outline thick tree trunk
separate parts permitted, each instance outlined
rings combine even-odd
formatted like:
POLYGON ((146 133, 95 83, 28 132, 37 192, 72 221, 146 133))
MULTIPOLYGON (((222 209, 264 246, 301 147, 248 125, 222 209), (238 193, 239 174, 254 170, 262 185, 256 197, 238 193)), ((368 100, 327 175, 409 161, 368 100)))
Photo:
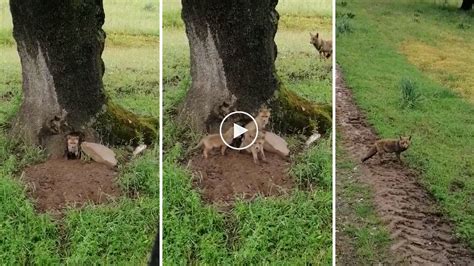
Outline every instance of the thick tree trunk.
POLYGON ((189 41, 191 57, 191 71, 192 83, 187 95, 180 118, 189 123, 192 128, 199 130, 215 129, 225 114, 234 109, 250 112, 254 112, 259 106, 273 96, 278 84, 274 64, 276 58, 277 50, 274 38, 276 33, 279 16, 276 10, 277 0, 251 0, 233 1, 211 0, 182 0, 182 16, 186 26, 186 33, 189 41))
POLYGON ((12 133, 22 138, 27 144, 40 145, 52 156, 61 156, 65 147, 64 135, 70 131, 80 131, 85 134, 87 140, 94 141, 99 138, 97 132, 114 136, 114 129, 120 129, 119 137, 126 137, 130 140, 139 133, 150 139, 155 138, 156 132, 147 121, 145 126, 140 124, 136 128, 134 122, 140 122, 137 117, 108 102, 103 88, 102 77, 104 73, 104 64, 101 57, 104 48, 105 32, 101 29, 104 22, 104 13, 102 0, 9 0, 14 26, 13 32, 22 66, 23 90, 23 101, 18 115, 13 125, 12 133))
POLYGON ((104 67, 101 57, 104 48, 105 34, 102 28, 104 21, 104 13, 101 0, 68 1, 60 0, 11 0, 10 5, 14 27, 13 32, 22 66, 23 88, 23 101, 17 118, 14 125, 13 132, 21 136, 27 143, 41 145, 56 154, 58 139, 63 137, 61 133, 71 130, 86 130, 92 122, 92 118, 96 116, 102 109, 106 101, 103 89, 102 78, 104 67))
POLYGON ((463 0, 462 4, 460 8, 462 10, 469 11, 467 10, 472 10, 473 4, 474 4, 474 0, 463 0))

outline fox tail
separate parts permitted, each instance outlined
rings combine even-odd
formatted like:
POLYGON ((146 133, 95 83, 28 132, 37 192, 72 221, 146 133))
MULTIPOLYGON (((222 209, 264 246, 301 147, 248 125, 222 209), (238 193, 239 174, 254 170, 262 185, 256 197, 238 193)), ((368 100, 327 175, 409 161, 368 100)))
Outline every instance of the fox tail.
POLYGON ((203 145, 203 140, 202 140, 193 148, 191 149, 193 150, 197 149, 203 145))
POLYGON ((377 152, 377 148, 374 146, 372 146, 370 150, 369 150, 367 154, 364 158, 363 157, 361 161, 364 162, 375 155, 377 152))

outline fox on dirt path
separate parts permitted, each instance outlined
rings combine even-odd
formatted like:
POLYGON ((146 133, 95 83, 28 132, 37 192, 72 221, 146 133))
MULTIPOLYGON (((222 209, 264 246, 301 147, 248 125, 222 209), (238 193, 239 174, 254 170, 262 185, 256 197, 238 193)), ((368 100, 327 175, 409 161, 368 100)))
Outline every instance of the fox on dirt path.
POLYGON ((376 141, 374 145, 370 148, 367 154, 361 161, 364 162, 372 157, 377 153, 381 159, 384 153, 395 153, 400 163, 402 163, 400 155, 403 152, 408 149, 411 143, 411 136, 405 137, 400 136, 399 139, 384 139, 376 141))

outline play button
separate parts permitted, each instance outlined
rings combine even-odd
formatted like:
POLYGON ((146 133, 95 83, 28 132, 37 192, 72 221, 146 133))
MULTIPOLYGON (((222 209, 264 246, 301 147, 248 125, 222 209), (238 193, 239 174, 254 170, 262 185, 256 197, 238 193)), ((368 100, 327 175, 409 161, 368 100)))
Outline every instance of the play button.
MULTIPOLYGON (((227 115, 222 121, 220 125, 220 136, 225 145, 230 148, 236 150, 243 150, 248 148, 253 145, 253 144, 256 140, 258 135, 258 126, 255 119, 249 114, 245 112, 241 111, 236 111, 227 115), (230 117, 234 115, 240 115, 238 114, 242 114, 249 117, 253 121, 254 125, 255 123, 256 133, 254 137, 248 145, 244 147, 235 147, 231 145, 233 143, 227 143, 227 142, 223 136, 223 126, 226 120, 230 117)), ((233 123, 233 139, 239 137, 244 134, 249 130, 239 124, 233 123)))
POLYGON ((233 138, 236 138, 240 136, 249 130, 247 130, 247 129, 239 125, 234 123, 233 126, 233 138))

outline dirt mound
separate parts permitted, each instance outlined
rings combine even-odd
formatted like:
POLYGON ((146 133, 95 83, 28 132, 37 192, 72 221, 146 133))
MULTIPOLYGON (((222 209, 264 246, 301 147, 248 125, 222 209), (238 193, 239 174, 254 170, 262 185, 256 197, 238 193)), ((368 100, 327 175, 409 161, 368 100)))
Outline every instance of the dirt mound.
POLYGON ((91 202, 98 204, 106 202, 110 199, 120 195, 120 190, 115 182, 116 172, 110 169, 105 165, 94 162, 86 162, 79 160, 68 160, 58 159, 56 160, 49 160, 43 163, 29 167, 25 170, 22 177, 28 185, 30 194, 35 200, 35 205, 39 212, 43 212, 50 211, 54 213, 60 212, 64 207, 68 206, 81 207, 87 202, 91 202))
MULTIPOLYGON (((376 157, 363 164, 358 164, 361 174, 360 181, 369 184, 373 188, 375 204, 378 213, 384 222, 388 225, 393 243, 390 249, 399 260, 397 263, 422 264, 430 265, 437 264, 447 264, 466 265, 474 263, 474 255, 457 240, 454 236, 451 224, 437 210, 436 203, 417 181, 415 172, 401 165, 394 159, 381 164, 376 157)), ((338 130, 342 133, 342 143, 344 148, 353 158, 357 163, 365 155, 368 146, 378 138, 353 100, 350 90, 346 88, 338 70, 336 79, 337 117, 338 130)), ((393 157, 387 156, 387 160, 393 157)))
POLYGON ((228 150, 225 156, 218 154, 210 156, 207 160, 203 159, 201 154, 194 156, 191 160, 190 164, 195 176, 194 185, 201 190, 204 201, 221 205, 228 206, 232 204, 236 198, 251 199, 259 195, 265 196, 280 195, 292 188, 293 184, 292 180, 288 175, 288 171, 290 163, 275 154, 266 153, 267 162, 260 162, 260 165, 254 164, 252 155, 245 152, 238 153, 238 151, 228 150))

